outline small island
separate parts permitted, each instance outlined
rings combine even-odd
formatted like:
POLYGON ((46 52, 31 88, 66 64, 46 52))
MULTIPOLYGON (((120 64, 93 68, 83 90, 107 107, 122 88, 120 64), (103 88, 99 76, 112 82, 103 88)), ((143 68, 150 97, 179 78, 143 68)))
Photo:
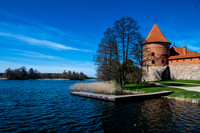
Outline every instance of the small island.
POLYGON ((13 80, 26 80, 30 79, 33 80, 37 79, 54 80, 80 80, 91 79, 95 79, 93 78, 88 76, 81 72, 80 73, 72 71, 73 72, 69 71, 67 73, 64 69, 63 73, 41 73, 37 70, 32 68, 30 68, 28 72, 26 68, 24 66, 17 69, 11 69, 9 68, 5 70, 5 73, 0 73, 0 78, 4 79, 13 80))

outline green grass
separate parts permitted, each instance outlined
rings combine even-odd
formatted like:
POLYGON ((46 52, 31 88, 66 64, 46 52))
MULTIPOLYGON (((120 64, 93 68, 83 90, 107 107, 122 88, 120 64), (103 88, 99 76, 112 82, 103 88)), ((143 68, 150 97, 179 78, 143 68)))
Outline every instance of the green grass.
POLYGON ((182 89, 167 87, 163 87, 152 85, 146 82, 143 82, 139 84, 126 84, 125 86, 127 90, 131 91, 140 92, 149 93, 153 92, 166 91, 173 91, 175 92, 168 96, 178 98, 193 99, 200 99, 200 92, 190 91, 189 91, 182 89))
POLYGON ((175 80, 173 81, 178 82, 189 83, 193 83, 200 84, 200 80, 175 80))
POLYGON ((116 89, 119 90, 120 88, 120 84, 117 82, 115 82, 116 89))
POLYGON ((178 82, 187 83, 191 83, 200 84, 200 80, 166 80, 162 81, 152 81, 154 82, 159 83, 166 82, 164 83, 173 82, 178 82))

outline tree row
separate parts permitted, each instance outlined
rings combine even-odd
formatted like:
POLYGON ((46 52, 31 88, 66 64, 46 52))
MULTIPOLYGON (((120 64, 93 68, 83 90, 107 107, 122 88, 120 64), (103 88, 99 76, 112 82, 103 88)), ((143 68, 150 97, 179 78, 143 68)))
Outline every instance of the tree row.
POLYGON ((27 72, 26 67, 20 67, 22 68, 14 69, 9 69, 11 68, 6 69, 4 75, 2 72, 0 75, 1 78, 6 78, 10 80, 19 80, 36 79, 49 79, 60 78, 74 80, 81 80, 88 79, 87 75, 83 74, 85 73, 80 72, 80 73, 72 71, 74 72, 69 71, 67 72, 66 73, 65 69, 63 73, 41 73, 35 69, 35 70, 32 68, 30 68, 27 72))

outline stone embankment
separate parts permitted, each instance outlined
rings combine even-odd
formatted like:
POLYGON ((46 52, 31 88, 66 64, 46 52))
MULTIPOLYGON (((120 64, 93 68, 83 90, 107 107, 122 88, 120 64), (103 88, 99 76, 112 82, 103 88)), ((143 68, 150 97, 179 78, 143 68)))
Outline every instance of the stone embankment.
POLYGON ((200 104, 200 99, 189 99, 179 98, 175 98, 166 96, 163 98, 165 98, 175 101, 180 101, 184 102, 195 103, 200 104))

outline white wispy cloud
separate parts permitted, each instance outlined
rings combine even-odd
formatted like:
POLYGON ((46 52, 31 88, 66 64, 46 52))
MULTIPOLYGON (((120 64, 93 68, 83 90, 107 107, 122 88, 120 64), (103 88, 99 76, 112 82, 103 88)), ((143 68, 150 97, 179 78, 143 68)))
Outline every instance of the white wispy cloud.
MULTIPOLYGON (((84 52, 88 52, 87 55, 89 55, 96 46, 93 44, 97 44, 96 41, 98 39, 86 35, 89 33, 74 33, 67 30, 69 29, 61 29, 44 24, 45 23, 35 21, 30 18, 25 18, 16 14, 0 9, 0 17, 5 19, 1 19, 0 26, 0 47, 2 44, 6 47, 2 47, 3 50, 0 55, 2 61, 0 61, 1 66, 0 67, 0 71, 2 72, 9 67, 15 69, 13 68, 18 68, 22 66, 26 66, 28 68, 32 67, 39 70, 41 72, 63 72, 63 70, 80 71, 84 72, 90 76, 94 76, 95 72, 95 67, 92 61, 86 62, 85 61, 86 58, 82 59, 77 57, 83 56, 84 52), (74 51, 80 52, 80 55, 74 57, 74 51), (39 47, 43 47, 43 51, 36 49, 39 47), (59 50, 59 51, 46 50, 48 49, 59 50), (21 45, 15 45, 19 43, 21 45), (9 48, 12 46, 12 50, 9 48), (8 47, 5 46, 8 45, 8 47), (65 51, 68 50, 68 52, 65 51)), ((90 60, 90 57, 87 59, 90 60)))
POLYGON ((54 59, 60 58, 59 57, 48 55, 36 52, 22 50, 16 49, 11 49, 9 50, 14 51, 18 52, 14 54, 25 56, 28 57, 39 58, 54 59))
POLYGON ((0 31, 0 36, 4 36, 14 38, 28 43, 29 44, 33 45, 44 46, 52 49, 59 50, 70 50, 81 51, 88 52, 91 50, 80 49, 67 46, 66 46, 62 44, 46 40, 40 40, 35 38, 27 37, 29 36, 19 35, 12 34, 1 32, 0 31))
POLYGON ((180 46, 178 47, 183 47, 183 45, 186 45, 187 47, 187 49, 197 52, 200 52, 200 47, 198 47, 200 43, 200 40, 198 39, 194 40, 185 40, 175 41, 176 43, 174 44, 180 46))
MULTIPOLYGON (((12 33, 16 31, 19 32, 24 32, 31 31, 31 34, 35 34, 37 36, 42 33, 45 34, 45 37, 56 38, 61 38, 65 40, 63 41, 66 41, 71 44, 76 44, 89 46, 93 46, 94 42, 92 40, 95 35, 95 39, 100 36, 92 34, 93 37, 87 37, 82 35, 78 35, 77 33, 70 32, 72 31, 64 30, 64 31, 54 27, 52 27, 48 25, 36 22, 27 18, 22 17, 18 15, 12 13, 5 10, 0 9, 0 17, 1 15, 8 18, 8 21, 4 22, 0 22, 0 26, 2 25, 3 26, 7 28, 5 29, 10 29, 13 31, 12 33), (14 23, 13 24, 13 19, 16 22, 14 23)), ((88 35, 89 33, 85 34, 88 35)), ((1 29, 3 27, 0 27, 1 29)), ((22 34, 24 33, 19 33, 22 34)), ((90 49, 89 51, 91 51, 90 49)), ((91 33, 90 34, 91 36, 91 33)))
POLYGON ((188 49, 198 52, 200 52, 200 47, 193 46, 191 45, 187 45, 188 49))

